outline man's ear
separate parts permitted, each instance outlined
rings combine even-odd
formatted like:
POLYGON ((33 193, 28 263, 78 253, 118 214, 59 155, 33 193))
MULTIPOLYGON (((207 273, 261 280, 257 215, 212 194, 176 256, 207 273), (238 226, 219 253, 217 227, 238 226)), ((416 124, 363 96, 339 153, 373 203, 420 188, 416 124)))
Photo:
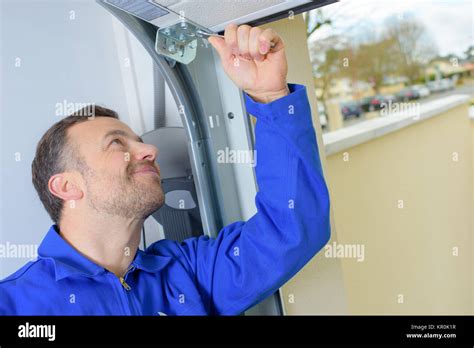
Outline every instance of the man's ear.
POLYGON ((63 172, 65 173, 54 174, 49 180, 48 185, 49 191, 55 196, 65 201, 75 201, 81 199, 83 196, 83 191, 74 183, 72 173, 63 172))

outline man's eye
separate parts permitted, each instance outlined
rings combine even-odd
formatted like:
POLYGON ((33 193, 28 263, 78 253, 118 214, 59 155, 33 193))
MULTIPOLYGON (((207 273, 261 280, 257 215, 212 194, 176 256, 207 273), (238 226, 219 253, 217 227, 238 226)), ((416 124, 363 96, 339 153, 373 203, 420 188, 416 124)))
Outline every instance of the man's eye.
POLYGON ((116 138, 117 139, 113 139, 110 143, 111 145, 114 144, 123 145, 123 143, 120 139, 116 138))

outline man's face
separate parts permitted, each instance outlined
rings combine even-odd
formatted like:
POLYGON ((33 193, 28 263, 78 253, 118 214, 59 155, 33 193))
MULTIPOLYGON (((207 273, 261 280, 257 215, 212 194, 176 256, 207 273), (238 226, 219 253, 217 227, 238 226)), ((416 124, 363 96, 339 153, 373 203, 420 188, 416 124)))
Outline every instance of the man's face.
POLYGON ((68 130, 68 138, 71 145, 75 147, 78 154, 84 163, 80 163, 78 168, 84 177, 84 198, 90 207, 101 213, 128 218, 145 218, 163 205, 164 195, 161 186, 159 168, 155 162, 158 150, 155 146, 146 144, 125 124, 116 119, 107 117, 97 117, 92 120, 76 124, 68 130))

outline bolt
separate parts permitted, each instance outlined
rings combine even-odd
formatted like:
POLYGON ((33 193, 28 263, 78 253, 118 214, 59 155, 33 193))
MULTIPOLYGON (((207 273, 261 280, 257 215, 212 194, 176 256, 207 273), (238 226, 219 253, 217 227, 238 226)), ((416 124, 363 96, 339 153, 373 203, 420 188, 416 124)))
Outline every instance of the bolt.
POLYGON ((168 51, 172 54, 175 54, 177 50, 175 45, 174 43, 172 44, 168 47, 168 51))
POLYGON ((197 45, 197 40, 192 40, 194 41, 189 42, 188 47, 191 49, 195 49, 197 45))

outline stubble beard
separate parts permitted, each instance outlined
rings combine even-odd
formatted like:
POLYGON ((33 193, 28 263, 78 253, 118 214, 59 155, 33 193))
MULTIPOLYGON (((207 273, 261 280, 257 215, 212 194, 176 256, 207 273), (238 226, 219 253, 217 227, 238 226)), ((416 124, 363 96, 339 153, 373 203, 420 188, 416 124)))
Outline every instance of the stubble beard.
POLYGON ((160 177, 150 174, 143 174, 150 177, 139 179, 137 174, 132 174, 129 166, 126 176, 121 176, 118 180, 116 175, 100 175, 90 168, 84 171, 83 174, 85 180, 88 198, 87 201, 90 207, 100 213, 132 219, 132 218, 145 219, 162 206, 164 202, 164 196, 160 181, 160 177))

